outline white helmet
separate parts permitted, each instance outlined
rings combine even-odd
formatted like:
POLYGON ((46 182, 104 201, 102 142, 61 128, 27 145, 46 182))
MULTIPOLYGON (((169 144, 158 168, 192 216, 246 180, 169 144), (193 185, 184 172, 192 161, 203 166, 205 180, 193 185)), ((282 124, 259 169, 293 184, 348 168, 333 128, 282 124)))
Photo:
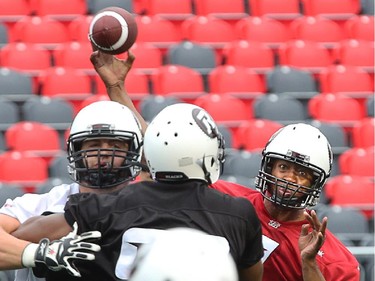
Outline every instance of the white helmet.
MULTIPOLYGON (((67 144, 68 159, 69 161, 68 170, 70 175, 73 180, 82 185, 92 188, 109 188, 133 179, 139 174, 141 167, 140 163, 142 151, 142 144, 143 138, 139 121, 130 109, 116 102, 110 101, 99 101, 91 104, 80 110, 73 121, 70 129, 70 133, 67 144), (91 138, 94 139, 99 138, 123 140, 128 143, 129 147, 128 151, 113 148, 109 149, 94 149, 98 153, 94 155, 88 155, 89 150, 81 150, 83 141, 91 138), (112 165, 114 157, 123 157, 124 161, 122 166, 118 168, 114 168, 110 164, 106 167, 100 167, 93 169, 86 168, 85 161, 85 157, 99 157, 102 151, 112 152, 112 165), (125 151, 127 156, 123 156, 125 151)), ((94 150, 90 149, 91 153, 94 150)))
POLYGON ((221 170, 221 166, 224 160, 224 143, 223 138, 211 116, 203 109, 195 105, 186 103, 179 103, 165 107, 152 121, 146 130, 144 140, 145 157, 153 179, 160 181, 167 181, 171 182, 180 181, 185 181, 189 179, 202 179, 210 184, 218 180, 221 170))
POLYGON ((227 241, 222 237, 218 237, 209 235, 199 230, 182 227, 183 228, 175 228, 167 231, 166 235, 157 237, 153 242, 141 246, 136 259, 133 265, 129 281, 196 281, 238 281, 238 275, 235 263, 232 257, 229 253, 229 244, 225 248, 220 240, 214 238, 221 238, 227 241))
MULTIPOLYGON (((315 206, 318 202, 323 187, 331 172, 333 157, 331 147, 326 137, 317 128, 307 124, 299 123, 288 125, 280 129, 271 137, 262 153, 263 155, 261 166, 256 182, 256 186, 267 200, 284 207, 301 209, 310 206, 315 206), (271 175, 272 163, 272 159, 283 159, 300 165, 313 170, 313 177, 314 181, 311 187, 306 187, 275 177, 271 175), (277 190, 279 186, 283 187, 285 191, 291 191, 294 195, 297 191, 306 194, 299 198, 291 196, 281 196, 277 190), (274 184, 276 187, 272 193, 269 188, 269 184, 274 184)), ((288 192, 283 192, 283 195, 288 194, 288 192)))

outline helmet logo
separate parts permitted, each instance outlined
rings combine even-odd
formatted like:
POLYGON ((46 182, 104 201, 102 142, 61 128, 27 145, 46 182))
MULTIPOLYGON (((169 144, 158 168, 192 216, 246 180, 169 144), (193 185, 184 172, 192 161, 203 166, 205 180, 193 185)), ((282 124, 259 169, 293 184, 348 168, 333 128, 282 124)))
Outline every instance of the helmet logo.
POLYGON ((288 150, 287 154, 286 155, 291 158, 293 159, 300 160, 308 162, 310 162, 310 156, 300 154, 300 153, 294 151, 288 150))
POLYGON ((218 136, 218 131, 216 125, 209 114, 206 111, 196 108, 192 110, 192 115, 195 121, 200 128, 205 134, 211 138, 214 138, 218 136))

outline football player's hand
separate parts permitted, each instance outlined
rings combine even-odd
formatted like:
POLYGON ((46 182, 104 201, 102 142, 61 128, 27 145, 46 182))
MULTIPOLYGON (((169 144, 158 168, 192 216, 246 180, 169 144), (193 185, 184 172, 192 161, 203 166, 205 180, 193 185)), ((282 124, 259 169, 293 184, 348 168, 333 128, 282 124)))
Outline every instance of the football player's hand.
POLYGON ((100 251, 100 246, 94 243, 93 242, 101 237, 101 233, 97 231, 92 231, 83 233, 74 237, 68 237, 50 242, 47 238, 41 240, 39 244, 30 244, 26 247, 22 256, 23 264, 27 267, 33 267, 34 274, 38 277, 42 277, 46 275, 47 270, 58 271, 64 269, 70 274, 77 277, 81 277, 79 270, 75 267, 74 262, 80 260, 90 261, 95 259, 95 252, 100 251), (31 258, 33 261, 29 262, 31 258))

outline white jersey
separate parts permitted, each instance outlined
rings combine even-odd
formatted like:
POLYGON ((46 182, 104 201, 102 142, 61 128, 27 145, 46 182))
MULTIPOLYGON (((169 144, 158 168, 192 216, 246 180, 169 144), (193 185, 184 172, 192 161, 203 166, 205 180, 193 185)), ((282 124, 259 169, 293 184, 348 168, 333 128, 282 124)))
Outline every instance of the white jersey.
MULTIPOLYGON (((63 213, 69 195, 79 193, 79 186, 76 182, 71 184, 62 184, 51 189, 50 192, 43 194, 26 194, 13 200, 9 199, 6 202, 0 209, 0 213, 16 218, 21 223, 32 217, 38 216, 46 212, 59 213, 63 213)), ((33 274, 31 269, 27 268, 16 270, 15 281, 46 280, 41 278, 36 278, 33 274)))

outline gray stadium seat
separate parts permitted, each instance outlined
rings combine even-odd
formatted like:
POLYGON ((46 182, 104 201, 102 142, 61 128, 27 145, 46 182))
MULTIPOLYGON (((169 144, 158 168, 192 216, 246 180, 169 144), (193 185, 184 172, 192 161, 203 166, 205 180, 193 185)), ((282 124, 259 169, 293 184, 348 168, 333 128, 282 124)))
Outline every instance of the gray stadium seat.
POLYGON ((182 101, 174 97, 168 96, 170 97, 166 97, 158 95, 149 95, 142 99, 139 105, 140 109, 140 113, 144 119, 148 122, 149 122, 163 109, 167 106, 178 103, 182 102, 182 101))
POLYGON ((297 99, 292 97, 282 96, 275 94, 267 94, 262 96, 257 97, 254 102, 253 107, 255 118, 260 119, 266 119, 276 121, 285 125, 293 123, 302 122, 306 122, 309 118, 309 117, 302 102, 297 99))
POLYGON ((89 14, 95 14, 99 11, 107 7, 115 6, 116 7, 122 8, 126 10, 131 13, 133 13, 134 12, 133 1, 131 0, 86 0, 87 5, 89 14))
POLYGON ((67 158, 67 154, 66 153, 62 153, 62 154, 55 157, 49 162, 49 177, 56 178, 68 178, 69 176, 67 167, 69 163, 67 158))
POLYGON ((243 150, 244 151, 238 150, 231 150, 227 156, 224 165, 223 175, 243 176, 249 178, 255 178, 258 174, 261 162, 262 156, 260 152, 251 152, 243 150))
POLYGON ((0 95, 9 99, 13 101, 23 101, 28 98, 33 94, 33 86, 32 77, 22 72, 18 71, 14 69, 4 68, 0 68, 0 95))
MULTIPOLYGON (((10 100, 3 98, 0 97, 0 131, 5 131, 8 127, 17 122, 20 121, 21 118, 18 105, 14 102, 10 100)), ((1 83, 0 86, 1 88, 1 83)))
POLYGON ((74 115, 74 111, 73 107, 69 102, 62 99, 46 97, 35 96, 25 101, 21 108, 24 120, 41 122, 50 126, 58 130, 64 130, 68 128, 73 120, 74 115))
POLYGON ((21 186, 14 184, 0 182, 0 206, 3 206, 6 201, 8 198, 13 199, 17 197, 22 196, 24 193, 21 186))

